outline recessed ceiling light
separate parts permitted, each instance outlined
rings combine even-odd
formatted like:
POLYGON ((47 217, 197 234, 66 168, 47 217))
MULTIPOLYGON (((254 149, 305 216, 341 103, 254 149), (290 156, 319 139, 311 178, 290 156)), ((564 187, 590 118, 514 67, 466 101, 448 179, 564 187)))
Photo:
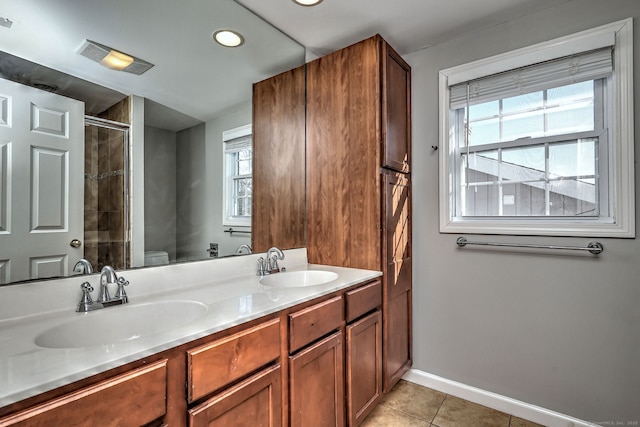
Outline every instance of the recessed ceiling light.
POLYGON ((228 30, 219 30, 214 33, 213 37, 216 42, 226 47, 238 47, 244 43, 244 38, 238 33, 234 31, 228 30))
POLYGON ((292 0, 296 3, 303 6, 313 6, 317 5, 323 1, 321 0, 292 0))

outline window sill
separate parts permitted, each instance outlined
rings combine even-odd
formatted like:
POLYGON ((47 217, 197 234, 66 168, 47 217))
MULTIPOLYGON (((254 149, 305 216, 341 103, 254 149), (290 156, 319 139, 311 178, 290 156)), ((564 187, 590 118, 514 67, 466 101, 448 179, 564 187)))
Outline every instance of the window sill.
POLYGON ((440 233, 473 234, 502 235, 517 235, 577 237, 600 237, 623 238, 635 238, 635 230, 633 225, 622 226, 624 225, 598 220, 577 222, 570 219, 563 221, 551 221, 547 220, 535 222, 531 221, 516 221, 502 220, 498 221, 482 219, 467 219, 463 220, 441 221, 440 228, 440 233))

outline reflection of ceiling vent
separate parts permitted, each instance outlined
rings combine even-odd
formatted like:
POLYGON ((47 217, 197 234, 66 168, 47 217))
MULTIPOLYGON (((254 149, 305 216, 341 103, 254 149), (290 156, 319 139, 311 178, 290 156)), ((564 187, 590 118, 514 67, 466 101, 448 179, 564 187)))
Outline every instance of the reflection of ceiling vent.
POLYGON ((128 72, 139 75, 141 75, 155 65, 98 43, 86 39, 77 51, 79 54, 99 63, 104 66, 115 70, 128 72))

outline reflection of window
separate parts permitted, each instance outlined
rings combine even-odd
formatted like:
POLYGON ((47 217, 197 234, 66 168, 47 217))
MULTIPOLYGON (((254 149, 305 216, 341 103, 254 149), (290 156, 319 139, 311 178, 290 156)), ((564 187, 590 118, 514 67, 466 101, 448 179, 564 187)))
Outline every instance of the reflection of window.
POLYGON ((440 187, 441 231, 565 235, 607 235, 629 237, 634 235, 633 166, 629 159, 633 158, 632 101, 629 90, 632 76, 628 67, 631 54, 629 20, 581 33, 470 64, 442 71, 440 79, 441 134, 441 183, 440 187))
POLYGON ((251 124, 242 127, 223 132, 224 160, 224 214, 223 225, 230 226, 251 226, 252 170, 252 143, 251 124))

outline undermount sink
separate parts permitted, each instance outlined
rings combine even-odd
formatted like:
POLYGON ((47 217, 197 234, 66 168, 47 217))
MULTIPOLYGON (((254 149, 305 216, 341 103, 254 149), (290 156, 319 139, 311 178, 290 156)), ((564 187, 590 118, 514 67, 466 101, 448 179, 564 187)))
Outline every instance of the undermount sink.
POLYGON ((73 320, 48 329, 37 336, 35 340, 36 345, 47 348, 78 348, 112 344, 131 340, 185 325, 204 315, 207 311, 208 306, 199 302, 187 300, 172 300, 156 302, 105 308, 101 310, 87 313, 73 320))
POLYGON ((330 271, 314 270, 304 270, 302 271, 297 271, 278 273, 266 276, 260 279, 260 283, 265 286, 290 288, 297 287, 305 287, 325 284, 338 278, 338 274, 330 271))

